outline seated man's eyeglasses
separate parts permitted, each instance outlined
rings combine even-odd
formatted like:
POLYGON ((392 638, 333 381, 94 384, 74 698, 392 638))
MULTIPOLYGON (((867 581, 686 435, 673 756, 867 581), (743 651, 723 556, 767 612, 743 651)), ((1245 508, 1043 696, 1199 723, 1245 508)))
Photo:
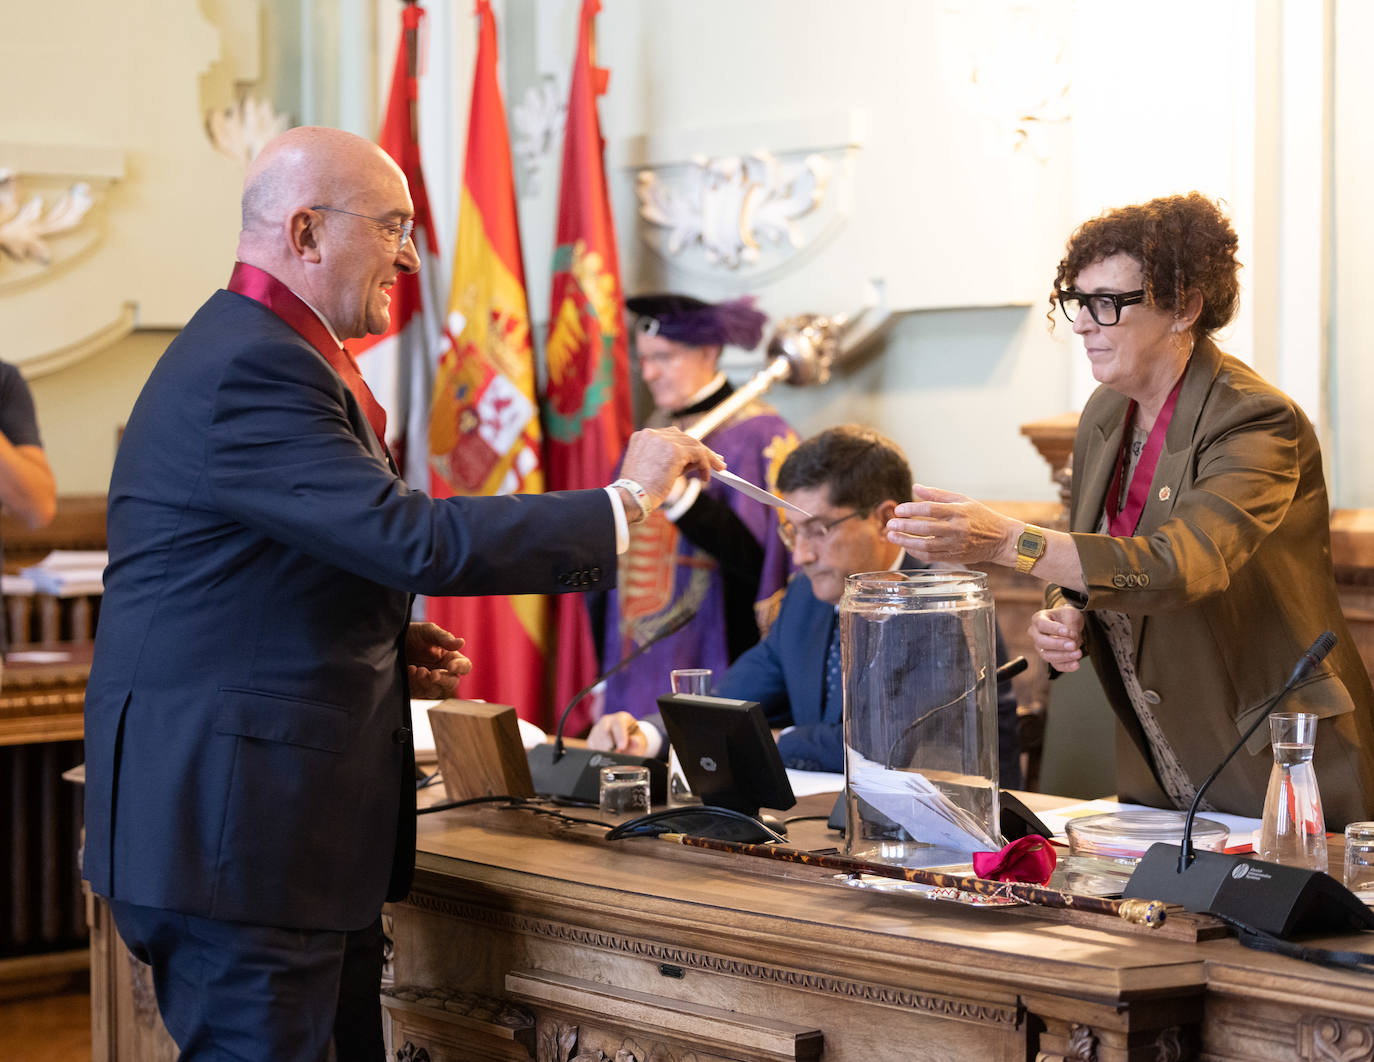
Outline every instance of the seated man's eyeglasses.
POLYGON ((370 216, 325 205, 316 205, 311 207, 312 210, 338 213, 361 218, 375 222, 394 239, 394 251, 399 252, 411 238, 415 223, 413 219, 402 222, 398 222, 391 218, 370 216))
POLYGON ((820 546, 827 541, 836 527, 850 519, 866 517, 871 510, 857 510, 829 522, 824 522, 818 519, 808 521, 797 527, 785 518, 780 519, 777 530, 782 541, 789 550, 794 550, 798 541, 805 541, 814 546, 820 546))
POLYGON ((1072 323, 1085 305, 1094 322, 1101 326, 1112 326, 1119 323, 1121 308, 1144 302, 1144 289, 1121 293, 1086 293, 1068 289, 1056 291, 1056 296, 1064 316, 1072 323))

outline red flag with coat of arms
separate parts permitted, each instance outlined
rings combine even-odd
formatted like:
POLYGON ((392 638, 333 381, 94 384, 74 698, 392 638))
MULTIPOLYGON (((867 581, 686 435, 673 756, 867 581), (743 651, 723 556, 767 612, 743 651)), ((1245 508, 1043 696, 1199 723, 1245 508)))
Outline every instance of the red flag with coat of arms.
MULTIPOLYGON (((593 23, 601 0, 583 0, 566 120, 547 351, 547 376, 542 405, 549 488, 570 489, 604 486, 610 479, 632 430, 623 296, 614 227, 608 197, 596 100, 605 91, 610 71, 595 67, 592 52, 593 23)), ((598 669, 586 610, 578 594, 556 597, 558 654, 555 675, 555 703, 563 704, 595 677, 598 669)), ((578 733, 590 720, 585 712, 569 720, 569 732, 578 733)))
MULTIPOLYGON (((534 363, 509 141, 497 74, 496 27, 489 0, 477 0, 479 31, 449 308, 448 343, 437 365, 429 430, 431 491, 435 497, 542 492, 544 485, 534 363)), ((466 640, 464 651, 474 662, 474 669, 461 683, 462 696, 513 705, 521 716, 547 728, 549 720, 545 706, 544 655, 547 632, 547 600, 542 596, 435 598, 428 603, 427 617, 466 640)))
POLYGON ((391 290, 390 321, 385 333, 348 342, 370 389, 388 414, 388 446, 401 474, 411 486, 421 490, 428 485, 426 441, 434 354, 440 343, 442 305, 439 294, 438 248, 422 169, 417 125, 419 30, 425 11, 416 3, 402 9, 402 29, 382 131, 378 142, 405 173, 415 211, 412 237, 422 266, 417 274, 399 274, 391 290))

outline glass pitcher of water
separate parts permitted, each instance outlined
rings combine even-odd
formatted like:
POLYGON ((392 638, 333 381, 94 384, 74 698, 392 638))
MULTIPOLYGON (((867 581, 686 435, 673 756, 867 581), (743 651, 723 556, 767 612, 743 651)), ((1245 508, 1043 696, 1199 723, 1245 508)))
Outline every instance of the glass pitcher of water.
POLYGON ((1317 717, 1310 713, 1275 713, 1269 717, 1274 760, 1266 796, 1257 853, 1261 859, 1285 865, 1327 871, 1328 855, 1323 812, 1313 764, 1317 717))

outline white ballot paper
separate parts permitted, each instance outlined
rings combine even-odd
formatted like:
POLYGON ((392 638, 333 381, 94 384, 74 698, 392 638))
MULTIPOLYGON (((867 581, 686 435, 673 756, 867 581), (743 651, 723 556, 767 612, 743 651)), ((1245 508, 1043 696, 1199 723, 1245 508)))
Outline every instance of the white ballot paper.
POLYGON ((812 514, 726 470, 713 470, 710 474, 738 492, 754 500, 765 504, 779 507, 808 519, 812 518, 812 514))
POLYGON ((921 773, 909 770, 893 770, 860 755, 852 748, 846 747, 849 785, 855 794, 901 827, 917 842, 965 853, 1001 849, 1001 843, 989 835, 976 817, 954 803, 921 773))

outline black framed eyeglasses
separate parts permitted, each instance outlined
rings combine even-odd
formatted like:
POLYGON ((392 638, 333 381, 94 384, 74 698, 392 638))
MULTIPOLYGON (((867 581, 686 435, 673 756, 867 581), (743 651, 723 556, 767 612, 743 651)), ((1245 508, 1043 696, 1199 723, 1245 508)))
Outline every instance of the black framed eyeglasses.
POLYGON ((1121 309, 1126 306, 1144 303, 1145 293, 1143 289, 1121 293, 1102 292, 1088 293, 1067 289, 1056 291, 1056 298, 1066 319, 1072 323, 1085 305, 1092 319, 1100 326, 1112 326, 1119 323, 1121 309))
POLYGON ((798 541, 803 540, 818 548, 827 541, 836 527, 850 519, 866 517, 872 509, 855 511, 829 522, 814 519, 797 526, 785 518, 780 519, 777 529, 779 537, 789 550, 794 550, 798 541))
POLYGON ((367 215, 325 205, 314 205, 310 209, 319 211, 339 213, 361 218, 375 222, 395 240, 394 250, 398 252, 403 249, 412 236, 415 223, 413 219, 398 223, 394 219, 367 215))

